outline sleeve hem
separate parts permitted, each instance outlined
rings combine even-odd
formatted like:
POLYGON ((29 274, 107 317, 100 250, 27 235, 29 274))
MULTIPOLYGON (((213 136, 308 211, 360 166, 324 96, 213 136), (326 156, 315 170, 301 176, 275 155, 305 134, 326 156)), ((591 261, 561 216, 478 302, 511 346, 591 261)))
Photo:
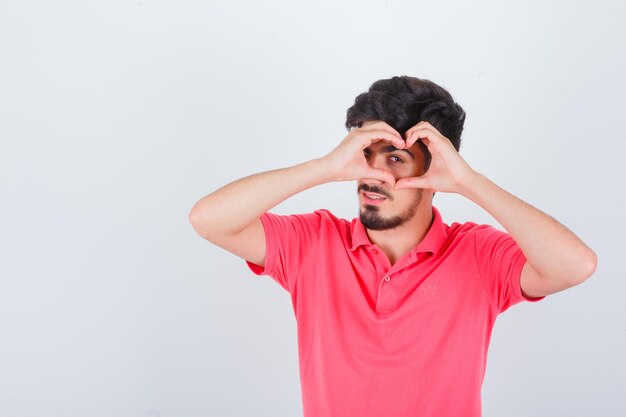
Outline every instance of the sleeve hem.
POLYGON ((527 260, 527 259, 520 249, 520 253, 517 258, 514 264, 512 274, 512 279, 516 280, 513 286, 517 296, 522 300, 530 302, 536 302, 542 300, 546 296, 536 297, 527 297, 522 293, 521 286, 521 276, 523 267, 527 260))
POLYGON ((274 268, 275 246, 275 239, 274 230, 269 217, 269 213, 266 212, 259 217, 262 223, 265 232, 266 250, 264 266, 257 265, 247 260, 245 260, 250 270, 256 275, 271 275, 274 268))

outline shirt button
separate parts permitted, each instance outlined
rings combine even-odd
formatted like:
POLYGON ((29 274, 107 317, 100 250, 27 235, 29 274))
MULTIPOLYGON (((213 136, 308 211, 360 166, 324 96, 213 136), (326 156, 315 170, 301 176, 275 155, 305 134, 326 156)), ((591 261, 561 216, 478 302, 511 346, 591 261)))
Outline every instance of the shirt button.
POLYGON ((384 278, 385 281, 389 281, 390 279, 390 277, 386 276, 384 278))
POLYGON ((375 249, 374 250, 373 248, 372 253, 376 255, 378 254, 378 251, 375 249))

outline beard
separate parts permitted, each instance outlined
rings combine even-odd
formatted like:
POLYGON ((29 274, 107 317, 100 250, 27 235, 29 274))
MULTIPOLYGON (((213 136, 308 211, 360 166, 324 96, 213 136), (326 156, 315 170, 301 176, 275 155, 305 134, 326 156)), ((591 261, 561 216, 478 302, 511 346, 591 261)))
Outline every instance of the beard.
POLYGON ((362 211, 359 214, 361 222, 367 229, 376 230, 384 230, 393 229, 402 225, 411 220, 415 215, 422 199, 422 195, 423 189, 417 189, 415 200, 411 204, 403 213, 389 217, 383 217, 380 213, 380 206, 371 205, 365 204, 362 211))

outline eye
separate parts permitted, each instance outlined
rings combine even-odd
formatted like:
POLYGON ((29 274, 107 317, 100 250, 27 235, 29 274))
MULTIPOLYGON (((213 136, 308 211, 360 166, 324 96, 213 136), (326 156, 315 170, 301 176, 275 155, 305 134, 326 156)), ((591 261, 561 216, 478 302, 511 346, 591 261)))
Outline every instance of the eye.
POLYGON ((397 161, 393 161, 396 162, 402 163, 404 162, 403 159, 395 155, 391 155, 393 156, 390 156, 390 158, 397 158, 397 161))

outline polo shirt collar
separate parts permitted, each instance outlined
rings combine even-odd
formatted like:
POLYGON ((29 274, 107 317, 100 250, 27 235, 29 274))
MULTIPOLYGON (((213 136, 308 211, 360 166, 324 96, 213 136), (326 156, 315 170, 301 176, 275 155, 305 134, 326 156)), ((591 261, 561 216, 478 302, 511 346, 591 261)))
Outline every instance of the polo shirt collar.
MULTIPOLYGON (((433 204, 432 208, 433 216, 433 221, 427 233, 420 243, 412 250, 412 254, 420 252, 430 252, 436 255, 447 239, 446 229, 439 212, 433 204)), ((351 230, 352 244, 350 248, 351 251, 355 251, 361 245, 369 246, 373 245, 367 235, 365 228, 360 219, 360 217, 356 217, 352 224, 351 230)))

